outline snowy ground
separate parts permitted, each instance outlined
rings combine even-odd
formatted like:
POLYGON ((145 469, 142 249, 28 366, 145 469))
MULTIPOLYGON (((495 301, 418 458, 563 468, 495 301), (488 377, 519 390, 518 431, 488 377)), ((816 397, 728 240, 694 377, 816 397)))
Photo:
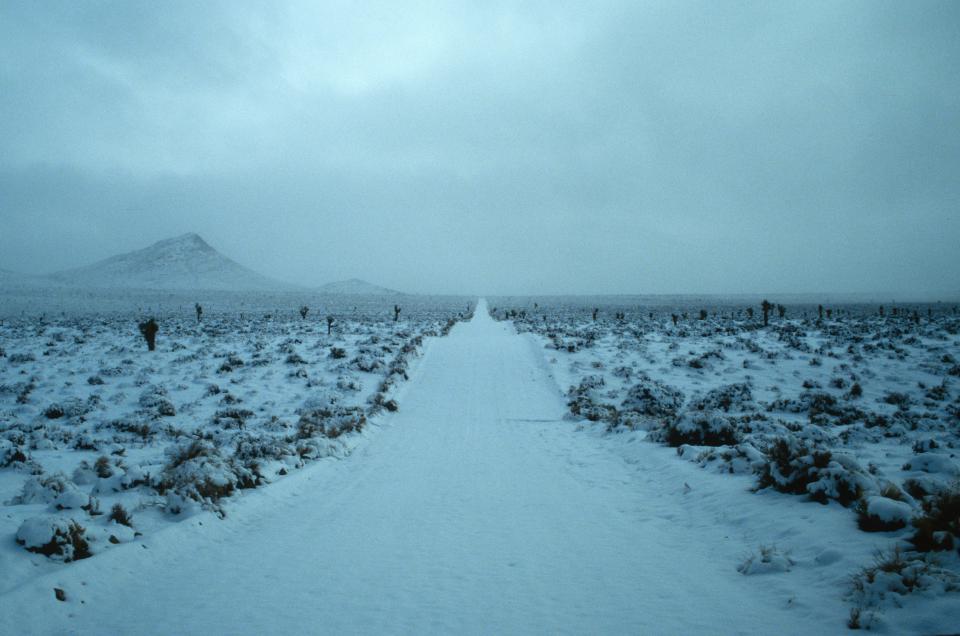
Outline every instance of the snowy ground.
MULTIPOLYGON (((50 514, 74 517, 87 526, 121 532, 82 508, 56 512, 56 499, 7 506, 0 524, 6 543, 0 553, 0 633, 338 632, 605 633, 844 633, 852 605, 863 605, 863 622, 888 633, 956 632, 960 607, 949 576, 957 570, 955 551, 933 552, 945 569, 928 565, 911 595, 888 592, 904 572, 875 572, 858 598, 851 589, 850 576, 873 563, 874 554, 910 537, 913 528, 867 533, 859 530, 857 514, 836 501, 838 479, 856 482, 867 496, 893 482, 903 501, 877 502, 874 512, 893 520, 904 505, 919 516, 924 499, 908 493, 910 477, 927 488, 949 487, 956 441, 955 397, 945 356, 957 357, 957 339, 948 319, 880 338, 867 361, 833 359, 852 342, 863 355, 872 341, 813 333, 784 340, 781 329, 716 334, 714 320, 648 328, 636 314, 624 321, 551 307, 546 323, 530 309, 528 321, 494 322, 482 303, 471 322, 454 326, 448 337, 425 339, 423 358, 410 357, 408 382, 396 383, 385 396, 401 403, 398 413, 369 412, 376 371, 365 377, 349 364, 374 343, 403 349, 391 323, 359 322, 328 343, 324 327, 287 320, 261 349, 264 325, 231 341, 194 334, 182 325, 183 351, 161 352, 146 364, 135 337, 125 340, 109 327, 90 344, 8 323, 0 328, 7 359, 0 361, 5 387, 37 378, 25 404, 15 402, 24 387, 2 394, 7 440, 12 431, 28 460, 0 470, 5 499, 21 496, 33 466, 64 471, 88 499, 93 488, 105 503, 127 496, 138 535, 91 542, 96 556, 65 564, 24 550, 13 539, 24 518, 50 514), (238 475, 236 436, 252 431, 294 446, 310 439, 307 456, 272 451, 258 463, 272 484, 219 499, 190 499, 192 481, 175 483, 160 495, 153 480, 127 489, 117 476, 99 478, 75 469, 105 452, 118 474, 141 464, 152 479, 186 465, 238 475), (821 506, 770 487, 752 493, 769 451, 763 437, 789 434, 807 447, 834 452, 816 476, 828 505, 821 506), (315 430, 334 416, 317 414, 316 396, 326 396, 344 373, 362 378, 363 389, 339 405, 361 404, 372 417, 361 431, 331 437, 315 430), (889 420, 882 425, 834 406, 810 418, 810 400, 799 400, 804 378, 828 386, 834 375, 853 375, 864 388, 857 405, 889 420), (87 430, 125 414, 163 423, 155 439, 103 440, 98 451, 68 450, 87 430), (712 394, 710 423, 673 426, 680 433, 730 444, 667 447, 669 428, 713 387, 744 382, 752 390, 712 394), (215 420, 222 394, 206 395, 210 380, 240 397, 254 415, 238 430, 215 420), (181 448, 173 429, 217 431, 208 442, 220 452, 179 461, 162 448, 181 448), (49 419, 46 402, 88 391, 105 392, 90 413, 49 419), (85 385, 112 347, 126 348, 107 360, 132 358, 134 366, 99 385, 85 385), (176 415, 143 414, 143 386, 163 385, 176 415), (916 384, 927 367, 947 379, 943 400, 927 398, 916 384), (238 383, 215 379, 231 348, 245 364, 225 373, 238 383), (892 386, 909 395, 906 408, 880 401, 892 386), (676 417, 648 416, 641 409, 666 410, 678 401, 676 417), (339 362, 326 357, 334 343, 349 351, 339 362), (589 375, 600 377, 581 390, 568 391, 589 375), (287 362, 287 343, 306 363, 287 362), (261 368, 250 363, 258 352, 271 359, 261 368), (302 439, 296 434, 305 418, 312 434, 302 439), (269 412, 288 425, 272 430, 269 412), (10 361, 18 353, 33 353, 35 360, 10 361), (904 470, 899 462, 933 457, 904 470)), ((439 315, 405 327, 409 337, 447 325, 439 315)), ((850 386, 822 390, 842 397, 850 386)))
POLYGON ((393 321, 393 304, 369 302, 360 310, 349 297, 334 306, 327 297, 327 313, 302 317, 298 311, 273 311, 269 315, 207 310, 201 321, 177 311, 158 315, 157 351, 148 353, 135 319, 123 314, 72 315, 53 319, 17 318, 0 322, 0 533, 8 542, 0 553, 0 592, 15 588, 31 576, 152 534, 205 508, 223 516, 231 496, 275 481, 315 459, 346 456, 356 446, 369 419, 397 407, 396 392, 416 364, 425 339, 446 333, 467 307, 465 299, 404 304, 399 321, 393 321))
MULTIPOLYGON (((708 306, 702 315, 696 306, 587 305, 589 298, 566 304, 561 299, 492 299, 497 318, 509 317, 543 352, 550 373, 565 390, 569 418, 632 443, 634 434, 673 448, 681 458, 717 474, 734 475, 737 488, 758 490, 753 509, 789 493, 798 509, 820 524, 827 513, 839 507, 844 526, 824 534, 833 540, 853 581, 838 579, 835 594, 844 596, 861 625, 879 630, 890 623, 921 632, 956 631, 960 624, 960 563, 956 551, 960 529, 960 458, 960 398, 956 384, 960 375, 960 319, 954 306, 933 305, 902 308, 857 305, 820 309, 815 305, 771 309, 770 326, 763 329, 760 306, 750 318, 744 306, 708 306), (936 598, 950 610, 939 624, 925 599, 936 598), (924 615, 932 622, 926 625, 909 622, 924 615)), ((784 539, 775 531, 765 538, 759 519, 744 525, 760 544, 793 554, 785 560, 770 550, 741 569, 747 573, 784 569, 808 548, 809 537, 784 539)))

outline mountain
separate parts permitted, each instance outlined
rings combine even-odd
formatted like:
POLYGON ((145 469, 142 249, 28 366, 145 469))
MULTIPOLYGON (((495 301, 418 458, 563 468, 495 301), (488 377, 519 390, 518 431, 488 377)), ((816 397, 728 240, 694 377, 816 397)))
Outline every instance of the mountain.
POLYGON ((403 295, 402 292, 378 286, 359 279, 351 279, 347 280, 327 283, 316 290, 323 294, 354 295, 375 295, 382 296, 403 295))
POLYGON ((196 234, 189 233, 174 238, 163 240, 143 249, 111 257, 88 266, 59 272, 48 276, 51 280, 82 287, 180 290, 277 291, 294 290, 293 286, 270 279, 240 265, 217 251, 196 234))

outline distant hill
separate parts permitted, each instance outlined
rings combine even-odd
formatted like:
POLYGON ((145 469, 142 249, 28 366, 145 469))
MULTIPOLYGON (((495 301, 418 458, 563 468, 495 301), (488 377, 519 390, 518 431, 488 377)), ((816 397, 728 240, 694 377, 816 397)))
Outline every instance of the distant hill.
POLYGON ((291 285, 270 279, 240 265, 217 251, 196 234, 190 233, 164 240, 143 249, 111 257, 88 266, 59 272, 46 277, 50 280, 78 287, 183 290, 264 291, 282 291, 298 289, 291 285))
POLYGON ((328 283, 318 288, 317 291, 323 294, 354 295, 375 295, 380 296, 403 295, 403 293, 398 291, 378 286, 359 279, 350 279, 346 280, 328 283))

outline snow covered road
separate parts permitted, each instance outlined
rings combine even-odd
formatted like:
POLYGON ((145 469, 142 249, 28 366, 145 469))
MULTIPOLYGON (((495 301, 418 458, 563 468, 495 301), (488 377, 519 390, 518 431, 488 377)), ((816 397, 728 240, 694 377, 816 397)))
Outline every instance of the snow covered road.
POLYGON ((223 522, 205 514, 133 543, 60 569, 0 598, 0 633, 558 633, 798 633, 843 631, 840 599, 826 607, 792 607, 773 578, 770 584, 737 574, 735 556, 748 545, 740 536, 728 542, 714 520, 726 512, 684 504, 683 481, 702 489, 720 481, 733 498, 751 498, 740 481, 717 477, 674 458, 671 451, 648 445, 641 467, 610 450, 609 443, 562 420, 564 401, 533 341, 515 334, 509 324, 492 321, 482 301, 472 322, 456 326, 449 337, 433 340, 400 401, 401 410, 373 428, 372 437, 346 460, 323 460, 270 486, 241 495, 223 522), (68 602, 55 602, 52 587, 66 589, 68 602))

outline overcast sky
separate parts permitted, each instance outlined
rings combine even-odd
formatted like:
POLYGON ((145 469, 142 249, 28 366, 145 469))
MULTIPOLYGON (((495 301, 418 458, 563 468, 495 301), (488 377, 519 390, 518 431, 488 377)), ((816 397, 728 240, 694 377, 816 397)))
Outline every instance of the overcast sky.
POLYGON ((405 291, 483 293, 927 292, 957 296, 960 286, 960 2, 581 2, 249 2, 5 2, 0 3, 0 268, 39 273, 76 266, 186 232, 197 232, 223 253, 267 275, 307 284, 357 277, 405 291))

